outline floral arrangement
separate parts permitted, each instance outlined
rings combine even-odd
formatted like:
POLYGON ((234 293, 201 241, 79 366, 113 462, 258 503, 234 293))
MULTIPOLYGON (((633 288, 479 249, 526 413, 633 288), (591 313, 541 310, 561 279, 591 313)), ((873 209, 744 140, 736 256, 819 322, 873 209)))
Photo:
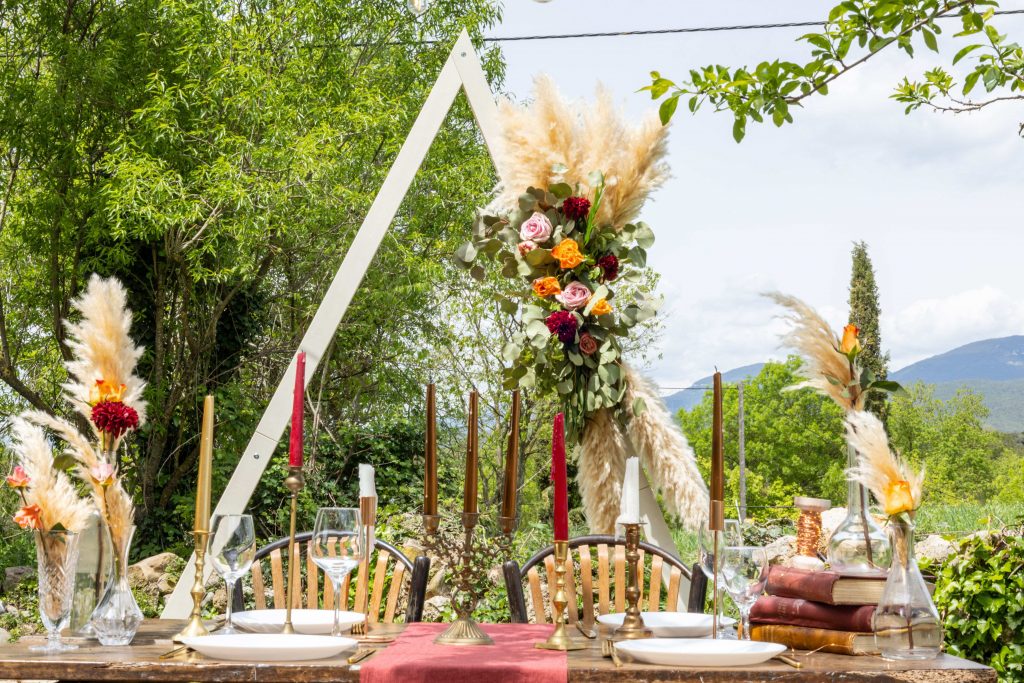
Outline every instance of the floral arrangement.
POLYGON ((902 518, 910 522, 922 502, 923 492, 924 470, 915 473, 904 460, 891 451, 883 423, 875 416, 867 411, 852 411, 846 417, 846 439, 858 454, 857 466, 846 471, 849 478, 869 489, 878 501, 884 513, 891 521, 902 518))
POLYGON ((793 327, 783 338, 783 343, 798 352, 802 356, 805 381, 793 386, 793 390, 809 387, 830 398, 847 413, 862 410, 869 391, 900 392, 902 387, 894 381, 877 379, 871 370, 858 361, 863 349, 859 337, 859 329, 851 323, 844 327, 842 334, 835 333, 827 322, 811 307, 797 298, 779 293, 764 294, 789 311, 784 317, 793 327))
POLYGON ((119 475, 116 453, 124 438, 144 422, 146 405, 141 396, 146 384, 134 372, 143 349, 135 345, 130 335, 132 316, 124 287, 114 278, 103 279, 94 273, 82 295, 71 304, 81 317, 77 323, 66 322, 72 358, 67 364, 70 380, 63 385, 65 397, 91 427, 93 442, 68 421, 37 410, 25 414, 26 418, 37 424, 50 428, 65 441, 65 461, 90 488, 93 500, 108 527, 117 557, 124 557, 133 531, 134 505, 119 475))

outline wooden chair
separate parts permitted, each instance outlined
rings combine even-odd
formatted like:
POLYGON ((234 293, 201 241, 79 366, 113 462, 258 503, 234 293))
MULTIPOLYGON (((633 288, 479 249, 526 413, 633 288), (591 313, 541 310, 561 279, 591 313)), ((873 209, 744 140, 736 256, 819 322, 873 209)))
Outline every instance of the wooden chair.
MULTIPOLYGON (((565 578, 566 590, 570 597, 567 613, 568 623, 574 623, 581 618, 592 623, 595 613, 604 614, 624 611, 627 574, 624 539, 609 535, 589 535, 570 540, 565 578)), ((640 605, 643 611, 677 611, 680 585, 683 577, 690 579, 687 611, 703 612, 708 580, 696 564, 690 569, 674 556, 659 547, 640 541, 640 565, 643 569, 643 575, 638 582, 641 590, 640 605)), ((551 607, 548 586, 554 586, 554 546, 548 546, 531 557, 522 568, 513 560, 503 564, 504 577, 509 600, 512 623, 529 623, 529 617, 523 587, 525 581, 528 585, 535 623, 550 623, 551 607)))
MULTIPOLYGON (((369 563, 363 563, 341 584, 341 610, 368 611, 369 623, 391 623, 404 616, 405 624, 422 620, 430 562, 429 557, 422 555, 411 561, 402 551, 381 539, 376 539, 369 563), (408 595, 403 610, 399 605, 403 592, 408 595), (353 592, 350 582, 352 575, 357 578, 353 592)), ((283 610, 286 606, 286 582, 284 568, 289 539, 285 537, 259 549, 255 556, 251 574, 254 609, 267 609, 267 572, 268 568, 273 604, 268 607, 283 610)), ((296 534, 295 563, 288 563, 299 572, 299 589, 293 597, 292 608, 333 609, 335 598, 332 584, 315 564, 309 551, 312 531, 296 534)), ((239 581, 233 597, 233 609, 244 609, 243 589, 239 581)), ((352 536, 353 532, 341 532, 338 536, 352 536)))

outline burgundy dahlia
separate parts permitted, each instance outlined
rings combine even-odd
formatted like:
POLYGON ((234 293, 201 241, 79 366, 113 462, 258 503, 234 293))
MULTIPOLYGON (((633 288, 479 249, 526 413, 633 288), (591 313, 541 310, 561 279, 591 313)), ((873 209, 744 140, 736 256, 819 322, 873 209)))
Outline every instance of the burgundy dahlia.
POLYGON ((618 275, 619 262, 617 257, 613 254, 608 254, 597 260, 597 265, 602 269, 604 281, 612 281, 616 279, 618 275))
POLYGON ((584 197, 567 197, 562 204, 562 212, 567 218, 577 221, 587 218, 590 208, 590 201, 584 197))
POLYGON ((561 342, 566 344, 571 343, 575 340, 577 325, 576 317, 570 311, 557 311, 548 316, 545 322, 550 332, 558 337, 561 342))
POLYGON ((95 404, 92 409, 91 416, 93 422, 100 431, 111 435, 116 439, 127 431, 138 427, 139 421, 139 415, 135 409, 119 401, 107 401, 95 404))

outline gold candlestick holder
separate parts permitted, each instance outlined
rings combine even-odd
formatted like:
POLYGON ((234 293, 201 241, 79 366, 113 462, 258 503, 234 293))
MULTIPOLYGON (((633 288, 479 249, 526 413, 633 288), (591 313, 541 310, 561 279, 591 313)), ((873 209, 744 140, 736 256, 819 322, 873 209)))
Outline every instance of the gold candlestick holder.
MULTIPOLYGON (((172 642, 181 643, 184 638, 209 635, 209 631, 203 622, 201 614, 202 603, 206 594, 204 577, 205 563, 205 557, 209 532, 205 530, 193 530, 195 558, 195 572, 193 584, 190 593, 193 600, 193 605, 189 619, 185 627, 172 638, 172 642)), ((228 595, 229 601, 232 596, 228 595)))
POLYGON ((295 632, 292 622, 292 615, 293 601, 296 594, 299 571, 295 558, 296 521, 297 515, 297 500, 299 492, 304 488, 304 478, 301 466, 289 466, 289 473, 284 482, 285 487, 290 491, 290 525, 288 551, 288 573, 285 622, 281 634, 294 634, 295 632))
POLYGON ((719 586, 720 552, 721 533, 724 529, 724 502, 717 500, 711 500, 711 518, 709 522, 709 527, 712 532, 713 538, 712 578, 713 584, 713 625, 712 638, 716 640, 719 636, 719 586))
POLYGON ((613 632, 613 639, 622 640, 649 638, 653 635, 652 631, 645 626, 638 603, 640 598, 639 579, 639 562, 640 524, 636 523, 624 524, 626 545, 625 558, 627 562, 628 572, 626 595, 626 610, 622 625, 613 632))
POLYGON ((539 649, 566 651, 585 649, 585 645, 573 640, 568 634, 566 626, 565 611, 568 604, 568 599, 565 589, 565 565, 568 558, 568 541, 554 541, 555 571, 555 584, 552 596, 554 630, 547 640, 541 643, 536 643, 535 647, 539 649))
MULTIPOLYGON (((370 558, 375 544, 375 530, 377 511, 377 496, 361 496, 360 501, 360 514, 365 542, 361 563, 360 574, 366 576, 368 582, 370 558)), ((359 611, 363 612, 365 616, 365 630, 369 632, 371 621, 369 611, 369 585, 363 595, 363 604, 358 606, 359 611)))

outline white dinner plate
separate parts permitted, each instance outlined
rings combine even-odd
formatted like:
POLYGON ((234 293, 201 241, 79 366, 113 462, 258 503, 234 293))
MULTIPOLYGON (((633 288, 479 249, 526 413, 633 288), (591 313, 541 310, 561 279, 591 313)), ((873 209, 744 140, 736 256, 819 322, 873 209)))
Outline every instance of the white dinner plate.
POLYGON ((662 665, 704 667, 721 667, 744 666, 761 663, 786 650, 786 646, 768 642, 733 640, 666 638, 652 638, 642 640, 620 641, 615 644, 616 650, 639 662, 662 665))
MULTIPOLYGON (((655 637, 666 638, 697 638, 711 635, 713 628, 713 616, 707 614, 680 612, 642 612, 642 617, 647 628, 651 629, 655 637)), ((598 622, 616 628, 622 625, 625 613, 612 613, 598 616, 598 622)), ((736 620, 727 617, 722 617, 719 623, 723 626, 732 626, 736 620)))
POLYGON ((253 634, 240 634, 212 635, 182 638, 182 642, 203 655, 216 659, 242 661, 300 661, 321 659, 334 656, 357 647, 357 641, 349 638, 315 635, 291 634, 253 634))
MULTIPOLYGON (((254 633, 280 633, 284 624, 286 609, 264 609, 240 612, 233 615, 233 623, 237 628, 254 633)), ((316 635, 330 635, 333 629, 334 610, 302 609, 292 609, 292 621, 294 630, 299 634, 316 635)), ((366 616, 359 612, 341 611, 339 621, 342 631, 348 631, 353 625, 364 622, 366 616)))

